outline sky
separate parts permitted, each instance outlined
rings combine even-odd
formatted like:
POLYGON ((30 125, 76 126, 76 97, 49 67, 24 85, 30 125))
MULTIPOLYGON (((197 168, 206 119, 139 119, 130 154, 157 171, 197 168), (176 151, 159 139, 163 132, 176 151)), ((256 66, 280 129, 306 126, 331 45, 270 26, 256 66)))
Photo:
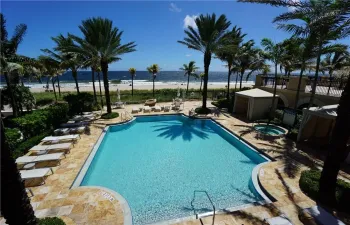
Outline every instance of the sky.
MULTIPOLYGON (((185 63, 193 61, 203 70, 203 54, 176 42, 185 38, 184 30, 187 25, 194 25, 194 18, 201 14, 214 13, 218 15, 225 14, 232 24, 242 28, 243 32, 247 34, 246 40, 253 39, 258 47, 262 38, 270 38, 277 43, 291 36, 287 33, 276 29, 272 21, 274 17, 291 9, 285 8, 277 8, 265 5, 244 3, 240 3, 233 1, 110 1, 103 2, 89 1, 1 1, 1 11, 7 20, 7 29, 10 37, 16 25, 24 22, 28 27, 27 33, 17 52, 25 56, 36 57, 43 53, 39 49, 55 47, 51 37, 61 34, 65 35, 69 33, 82 36, 78 27, 84 19, 100 16, 112 20, 114 25, 123 31, 122 44, 133 41, 137 44, 136 51, 121 56, 122 60, 109 65, 109 70, 119 71, 134 67, 139 71, 145 70, 150 65, 155 63, 159 65, 161 70, 168 71, 177 70, 185 63)), ((210 67, 210 71, 226 71, 224 63, 217 59, 213 59, 210 67)), ((344 43, 350 44, 348 40, 344 43)))

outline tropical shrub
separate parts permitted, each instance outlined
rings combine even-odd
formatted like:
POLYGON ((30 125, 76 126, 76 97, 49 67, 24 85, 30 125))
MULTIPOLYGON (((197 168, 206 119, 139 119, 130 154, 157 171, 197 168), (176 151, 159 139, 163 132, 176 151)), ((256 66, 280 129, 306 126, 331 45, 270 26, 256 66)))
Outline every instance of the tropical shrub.
MULTIPOLYGON (((28 87, 23 86, 19 85, 12 85, 12 88, 16 102, 17 108, 22 110, 26 109, 28 111, 32 110, 35 105, 35 99, 33 95, 30 91, 28 87)), ((3 106, 8 104, 12 107, 11 102, 12 104, 11 99, 10 93, 7 87, 4 87, 1 91, 1 108, 3 108, 3 106)))
MULTIPOLYGON (((301 176, 299 181, 299 185, 301 189, 306 195, 315 200, 317 200, 319 196, 319 182, 321 175, 321 171, 314 169, 313 170, 309 170, 301 172, 301 176)), ((344 209, 348 211, 350 211, 348 205, 350 190, 350 183, 348 183, 340 179, 337 180, 336 189, 336 198, 338 202, 338 208, 344 209)))
POLYGON ((38 225, 65 225, 65 222, 61 219, 57 217, 46 217, 48 218, 44 218, 38 219, 38 225))
POLYGON ((228 101, 225 97, 225 99, 220 99, 214 102, 212 102, 213 105, 219 108, 227 108, 227 109, 231 108, 231 105, 233 108, 233 105, 230 104, 229 99, 228 101))
POLYGON ((93 111, 100 108, 96 102, 94 100, 94 96, 91 94, 86 92, 82 92, 78 94, 69 94, 63 97, 64 100, 68 102, 69 108, 69 115, 81 114, 82 112, 89 111, 93 111))
POLYGON ((27 153, 29 149, 30 149, 34 146, 40 143, 43 138, 50 135, 51 133, 51 131, 47 131, 45 132, 40 134, 36 136, 34 136, 19 144, 12 152, 12 154, 13 158, 17 158, 27 153))
POLYGON ((54 99, 50 98, 42 98, 44 99, 40 99, 36 101, 36 106, 42 106, 49 105, 54 103, 54 99))
POLYGON ((21 138, 21 133, 19 129, 15 128, 13 129, 9 128, 5 128, 5 134, 6 140, 10 149, 10 151, 12 151, 18 146, 22 139, 21 138))
POLYGON ((17 127, 21 130, 23 134, 26 139, 34 136, 44 132, 53 128, 57 128, 59 125, 67 120, 68 105, 64 103, 59 103, 61 104, 56 104, 49 107, 45 109, 36 110, 29 114, 25 114, 24 116, 19 117, 12 120, 16 127, 17 127))
POLYGON ((106 113, 102 115, 101 116, 102 119, 111 119, 119 117, 119 114, 117 112, 113 112, 111 113, 106 113))

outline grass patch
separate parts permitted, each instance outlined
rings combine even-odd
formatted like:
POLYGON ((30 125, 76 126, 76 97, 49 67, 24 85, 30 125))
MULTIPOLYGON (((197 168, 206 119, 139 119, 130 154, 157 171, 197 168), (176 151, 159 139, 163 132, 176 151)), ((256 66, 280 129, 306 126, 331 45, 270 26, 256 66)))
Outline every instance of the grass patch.
POLYGON ((198 114, 206 114, 204 115, 209 114, 211 113, 211 110, 207 108, 206 108, 199 107, 195 109, 195 112, 198 114))
POLYGON ((101 115, 101 118, 104 119, 111 119, 119 117, 119 113, 115 112, 111 112, 113 113, 106 113, 101 115))
MULTIPOLYGON (((313 170, 303 171, 300 178, 299 183, 299 185, 302 191, 308 196, 314 200, 317 200, 319 197, 319 182, 321 175, 321 171, 314 169, 313 170)), ((337 204, 336 208, 343 211, 348 212, 350 212, 350 207, 348 207, 348 203, 350 199, 349 194, 350 196, 350 184, 340 179, 337 180, 336 190, 336 194, 337 204)))
POLYGON ((38 219, 38 225, 65 225, 66 223, 61 219, 57 217, 48 217, 46 218, 38 219))

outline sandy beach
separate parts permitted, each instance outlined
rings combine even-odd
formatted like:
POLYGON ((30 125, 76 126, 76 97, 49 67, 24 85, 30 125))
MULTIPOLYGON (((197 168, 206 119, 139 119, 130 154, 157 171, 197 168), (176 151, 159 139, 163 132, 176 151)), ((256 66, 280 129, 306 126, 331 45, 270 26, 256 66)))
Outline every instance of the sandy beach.
MULTIPOLYGON (((155 85, 155 89, 176 89, 178 88, 185 89, 187 84, 185 83, 171 84, 167 83, 163 83, 161 84, 157 84, 155 85)), ((110 91, 116 91, 117 89, 122 90, 131 90, 131 86, 128 84, 111 84, 109 85, 110 91)), ((153 87, 151 82, 150 84, 134 85, 134 90, 152 90, 153 87)), ((224 83, 209 83, 207 88, 211 89, 226 88, 228 84, 224 83)), ((75 86, 71 85, 67 86, 63 85, 61 85, 61 92, 72 92, 76 90, 75 86)), ((84 85, 83 83, 79 86, 79 90, 88 92, 89 91, 93 91, 92 85, 84 85)), ((45 88, 41 87, 37 87, 33 88, 30 88, 31 92, 45 92, 45 88)), ((199 89, 200 87, 200 83, 190 83, 189 88, 199 89)), ((242 86, 245 87, 252 87, 253 83, 243 83, 242 86)), ((230 88, 234 88, 235 84, 235 82, 231 82, 233 83, 230 83, 230 88)), ((96 90, 99 91, 99 87, 100 86, 96 85, 96 90)), ((51 85, 50 84, 49 90, 53 90, 51 85)), ((104 91, 104 88, 102 83, 102 91, 104 91)), ((239 86, 239 84, 237 84, 237 89, 239 86)), ((57 92, 57 87, 56 90, 57 92)))

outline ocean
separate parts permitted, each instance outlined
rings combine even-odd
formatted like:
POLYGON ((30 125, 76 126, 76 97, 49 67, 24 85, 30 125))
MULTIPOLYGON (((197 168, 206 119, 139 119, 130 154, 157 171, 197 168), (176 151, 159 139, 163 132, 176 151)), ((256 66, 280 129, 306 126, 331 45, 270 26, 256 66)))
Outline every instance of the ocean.
MULTIPOLYGON (((187 82, 187 76, 184 76, 184 71, 162 71, 157 74, 156 80, 157 84, 174 84, 183 83, 187 82)), ((108 76, 110 81, 117 80, 121 80, 121 83, 129 84, 131 81, 131 77, 129 71, 109 71, 108 76)), ((151 74, 146 71, 138 71, 134 80, 134 85, 148 85, 152 82, 152 78, 151 74)), ((209 72, 209 83, 214 84, 220 84, 227 83, 227 72, 209 72)), ((78 81, 80 85, 84 86, 88 86, 92 85, 91 78, 91 71, 78 71, 78 81)), ((74 80, 70 71, 68 71, 59 77, 62 86, 74 86, 74 80)), ((29 80, 25 79, 24 82, 25 85, 33 88, 38 87, 42 87, 47 83, 47 78, 43 76, 41 85, 37 80, 29 80)), ((248 80, 253 83, 255 79, 257 73, 253 73, 248 80)), ((5 86, 6 84, 3 76, 0 76, 1 86, 5 86)), ((196 79, 191 77, 189 82, 200 82, 200 79, 196 79)), ((231 82, 235 82, 236 76, 234 73, 231 77, 231 82)), ((102 73, 100 73, 101 79, 102 83, 102 73)), ((97 73, 95 77, 97 83, 97 73)), ((245 82, 245 76, 244 79, 245 82)))

